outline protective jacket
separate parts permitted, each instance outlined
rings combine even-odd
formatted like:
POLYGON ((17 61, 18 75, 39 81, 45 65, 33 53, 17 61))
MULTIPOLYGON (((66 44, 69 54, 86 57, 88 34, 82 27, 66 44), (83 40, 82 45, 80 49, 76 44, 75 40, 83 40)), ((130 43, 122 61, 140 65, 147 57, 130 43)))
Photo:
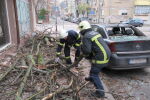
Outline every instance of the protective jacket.
POLYGON ((88 30, 87 30, 82 33, 83 37, 83 41, 82 39, 83 45, 82 44, 81 48, 83 52, 83 54, 90 56, 91 60, 93 64, 107 64, 110 58, 111 54, 110 50, 106 43, 103 39, 101 35, 102 34, 96 33, 98 32, 93 31, 90 29, 88 30))
POLYGON ((68 33, 68 35, 66 39, 60 39, 60 42, 58 42, 57 53, 56 55, 59 56, 61 53, 61 49, 62 51, 63 46, 65 46, 64 49, 65 58, 66 58, 68 64, 71 64, 70 53, 70 47, 72 47, 72 46, 77 49, 75 55, 75 59, 77 59, 80 55, 80 51, 81 39, 80 34, 79 34, 76 32, 72 30, 69 30, 68 33))

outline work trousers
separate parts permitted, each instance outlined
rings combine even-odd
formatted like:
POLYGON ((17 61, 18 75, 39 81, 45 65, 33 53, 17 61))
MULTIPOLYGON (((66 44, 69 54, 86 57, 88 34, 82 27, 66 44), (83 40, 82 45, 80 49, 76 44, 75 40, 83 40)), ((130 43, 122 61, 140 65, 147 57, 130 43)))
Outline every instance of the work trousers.
MULTIPOLYGON (((70 50, 71 46, 65 45, 64 49, 64 53, 66 58, 66 63, 68 64, 72 64, 70 56, 70 50)), ((76 49, 75 56, 75 60, 77 60, 77 59, 80 55, 80 47, 78 46, 72 46, 76 49)))
POLYGON ((99 79, 99 74, 101 71, 105 66, 103 65, 92 64, 89 77, 90 77, 91 82, 93 83, 96 88, 96 92, 101 96, 104 96, 105 95, 104 91, 104 87, 103 87, 100 77, 99 79))

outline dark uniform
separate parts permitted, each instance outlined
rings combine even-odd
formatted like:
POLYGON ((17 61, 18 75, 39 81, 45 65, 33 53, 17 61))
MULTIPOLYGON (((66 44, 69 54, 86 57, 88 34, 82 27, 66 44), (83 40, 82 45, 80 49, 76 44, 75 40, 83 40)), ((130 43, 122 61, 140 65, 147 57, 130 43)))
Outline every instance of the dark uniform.
POLYGON ((59 41, 57 49, 57 54, 55 55, 59 56, 61 53, 61 49, 62 51, 63 46, 66 46, 64 48, 64 52, 66 60, 67 65, 68 64, 72 64, 70 56, 70 48, 73 46, 76 50, 75 56, 75 60, 77 60, 80 55, 80 51, 81 39, 80 34, 79 34, 76 32, 72 30, 69 30, 68 33, 67 39, 60 39, 60 43, 59 41))
POLYGON ((96 32, 92 31, 92 29, 86 29, 88 30, 81 31, 82 36, 83 34, 83 41, 82 39, 83 46, 82 44, 81 49, 84 55, 85 55, 90 57, 87 57, 91 59, 92 64, 89 77, 86 79, 92 82, 95 86, 97 90, 96 93, 98 93, 99 96, 104 96, 105 94, 104 95, 104 90, 103 86, 99 77, 99 73, 101 70, 103 68, 107 66, 110 58, 111 53, 109 48, 105 42, 100 34, 96 32))

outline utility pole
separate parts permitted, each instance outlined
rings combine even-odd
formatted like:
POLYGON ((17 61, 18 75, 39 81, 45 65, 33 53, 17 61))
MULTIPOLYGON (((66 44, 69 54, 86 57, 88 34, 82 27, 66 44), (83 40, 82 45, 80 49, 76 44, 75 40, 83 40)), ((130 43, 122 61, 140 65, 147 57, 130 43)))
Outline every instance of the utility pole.
POLYGON ((57 4, 56 0, 55 1, 55 15, 56 19, 55 23, 56 27, 56 34, 57 32, 57 12, 58 14, 57 8, 57 4))
POLYGON ((110 23, 111 13, 112 5, 111 7, 112 2, 113 1, 109 0, 109 18, 108 23, 110 23))
POLYGON ((104 2, 104 0, 100 0, 99 3, 99 11, 98 9, 99 13, 98 18, 98 23, 100 23, 100 19, 102 16, 102 9, 104 2))
POLYGON ((79 0, 75 0, 75 5, 76 11, 75 11, 77 19, 79 16, 79 9, 78 11, 79 0))
MULTIPOLYGON (((89 5, 89 0, 87 0, 87 5, 89 5)), ((87 19, 88 17, 88 8, 87 10, 87 19)))

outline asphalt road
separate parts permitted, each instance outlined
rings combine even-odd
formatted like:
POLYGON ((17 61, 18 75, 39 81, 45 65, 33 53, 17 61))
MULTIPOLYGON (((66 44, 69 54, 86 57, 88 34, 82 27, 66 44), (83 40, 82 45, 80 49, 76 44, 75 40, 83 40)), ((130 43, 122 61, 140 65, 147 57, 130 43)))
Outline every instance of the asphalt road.
POLYGON ((110 92, 112 92, 113 97, 117 100, 150 100, 150 91, 149 93, 150 87, 150 68, 144 68, 146 69, 142 69, 126 70, 122 71, 106 70, 106 68, 103 72, 103 80, 104 82, 107 86, 110 92))

